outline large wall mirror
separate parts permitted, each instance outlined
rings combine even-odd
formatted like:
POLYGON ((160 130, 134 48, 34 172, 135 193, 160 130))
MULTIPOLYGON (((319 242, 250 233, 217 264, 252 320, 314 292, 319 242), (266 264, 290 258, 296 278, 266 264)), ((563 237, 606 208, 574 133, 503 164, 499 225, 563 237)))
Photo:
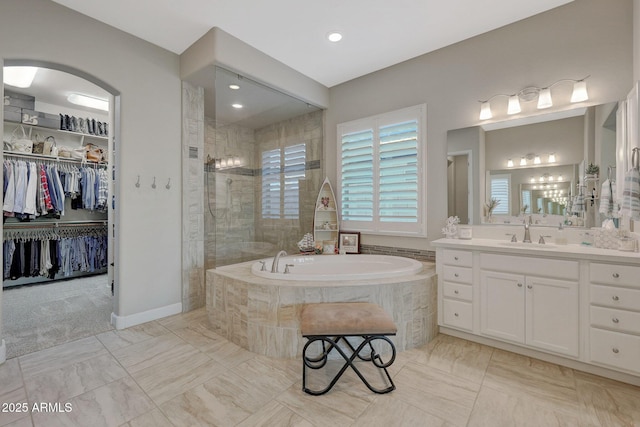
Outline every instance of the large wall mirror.
POLYGON ((457 215, 462 223, 477 224, 521 224, 524 218, 530 216, 539 225, 557 226, 572 215, 570 209, 572 198, 580 192, 585 196, 588 206, 579 221, 568 221, 574 226, 590 226, 599 225, 596 198, 592 207, 589 197, 599 192, 599 181, 584 181, 585 166, 592 162, 599 165, 604 175, 615 165, 616 135, 616 102, 610 104, 585 108, 449 131, 448 136, 448 187, 449 215, 457 215), (502 202, 489 214, 486 207, 491 198, 498 198, 502 202))

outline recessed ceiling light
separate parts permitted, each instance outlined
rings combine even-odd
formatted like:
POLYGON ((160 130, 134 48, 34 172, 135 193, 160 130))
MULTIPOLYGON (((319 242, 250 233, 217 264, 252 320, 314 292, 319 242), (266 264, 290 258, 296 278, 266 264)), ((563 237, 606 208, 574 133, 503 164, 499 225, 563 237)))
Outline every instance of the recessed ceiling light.
POLYGON ((341 40, 343 36, 342 35, 342 34, 336 31, 333 31, 327 34, 327 38, 332 42, 337 42, 341 40))
POLYGON ((237 90, 240 89, 240 86, 235 84, 231 84, 230 86, 229 84, 229 88, 233 90, 237 90))
POLYGON ((236 103, 231 105, 233 106, 231 107, 238 109, 244 108, 243 107, 243 105, 241 104, 236 103))
POLYGON ((67 98, 69 102, 74 104, 105 111, 109 111, 109 102, 106 100, 76 93, 71 93, 67 98))
POLYGON ((20 88, 26 88, 30 87, 35 77, 38 67, 9 66, 3 68, 3 82, 8 85, 20 88))

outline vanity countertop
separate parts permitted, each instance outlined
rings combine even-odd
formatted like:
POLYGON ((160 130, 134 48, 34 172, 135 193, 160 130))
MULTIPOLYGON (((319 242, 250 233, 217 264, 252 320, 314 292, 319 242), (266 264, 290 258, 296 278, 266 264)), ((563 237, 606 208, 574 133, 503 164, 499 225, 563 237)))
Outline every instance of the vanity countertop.
POLYGON ((557 245, 553 244, 523 243, 521 242, 513 243, 507 240, 503 240, 479 238, 475 238, 467 240, 462 239, 442 238, 432 242, 433 246, 437 247, 457 249, 480 250, 484 250, 494 252, 501 252, 506 254, 529 255, 543 257, 560 257, 583 260, 598 261, 620 262, 640 265, 640 253, 636 252, 628 252, 611 249, 606 249, 578 244, 557 245))

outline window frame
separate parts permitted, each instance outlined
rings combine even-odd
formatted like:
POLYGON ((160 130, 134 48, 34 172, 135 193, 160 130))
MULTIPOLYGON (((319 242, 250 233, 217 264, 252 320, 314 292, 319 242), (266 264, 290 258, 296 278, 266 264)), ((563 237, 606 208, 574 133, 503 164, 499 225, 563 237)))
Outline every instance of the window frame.
POLYGON ((341 228, 374 235, 404 236, 427 237, 426 221, 427 217, 426 200, 426 103, 381 114, 343 123, 337 124, 337 174, 336 197, 341 219, 341 228), (380 164, 379 137, 380 129, 389 126, 399 124, 411 121, 416 121, 417 125, 416 152, 416 170, 417 188, 416 192, 417 212, 417 222, 398 222, 381 221, 379 208, 380 196, 380 179, 379 170, 380 164), (365 132, 370 129, 373 133, 373 144, 374 144, 372 165, 373 177, 373 213, 371 221, 361 221, 345 220, 342 214, 342 159, 343 152, 342 147, 343 136, 360 132, 365 132))

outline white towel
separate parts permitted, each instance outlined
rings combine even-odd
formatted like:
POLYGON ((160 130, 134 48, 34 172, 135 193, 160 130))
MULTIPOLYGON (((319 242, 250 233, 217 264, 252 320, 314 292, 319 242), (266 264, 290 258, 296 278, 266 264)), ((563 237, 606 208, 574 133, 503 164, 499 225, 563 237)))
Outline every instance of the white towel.
POLYGON ((600 194, 600 203, 599 212, 607 217, 612 217, 614 210, 615 202, 616 186, 615 182, 613 182, 608 179, 603 182, 600 194))
POLYGON ((622 205, 621 212, 627 216, 634 220, 640 220, 640 169, 633 167, 635 168, 630 169, 625 176, 622 205))

